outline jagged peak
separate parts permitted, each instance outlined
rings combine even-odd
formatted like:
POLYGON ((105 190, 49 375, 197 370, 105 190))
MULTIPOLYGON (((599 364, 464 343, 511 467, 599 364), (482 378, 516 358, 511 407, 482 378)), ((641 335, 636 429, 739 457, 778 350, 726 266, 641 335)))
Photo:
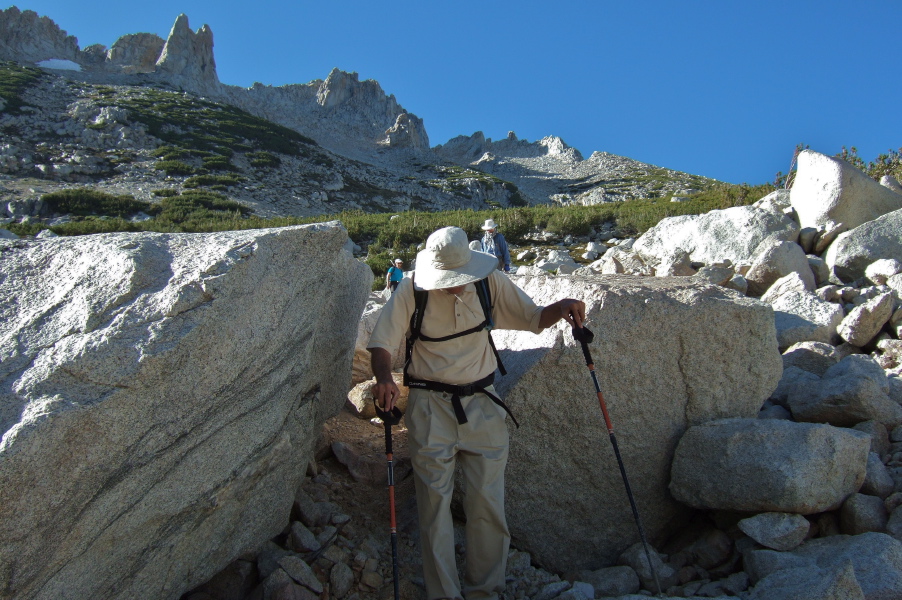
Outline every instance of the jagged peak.
POLYGON ((10 60, 36 63, 43 60, 54 59, 77 60, 79 53, 78 40, 63 30, 49 17, 39 15, 35 11, 29 10, 22 11, 16 5, 4 10, 0 9, 0 60, 10 60))
POLYGON ((189 18, 185 13, 180 13, 177 17, 170 31, 169 37, 179 33, 190 31, 189 18))
POLYGON ((386 95, 378 81, 371 79, 361 81, 357 72, 348 72, 334 67, 326 78, 321 84, 317 94, 317 102, 325 108, 332 108, 343 104, 353 97, 359 96, 375 102, 387 102, 393 106, 398 106, 394 95, 386 95))
POLYGON ((206 23, 194 33, 191 29, 187 15, 182 13, 176 19, 156 64, 157 72, 165 74, 175 82, 191 89, 207 91, 219 85, 213 50, 213 31, 206 23))

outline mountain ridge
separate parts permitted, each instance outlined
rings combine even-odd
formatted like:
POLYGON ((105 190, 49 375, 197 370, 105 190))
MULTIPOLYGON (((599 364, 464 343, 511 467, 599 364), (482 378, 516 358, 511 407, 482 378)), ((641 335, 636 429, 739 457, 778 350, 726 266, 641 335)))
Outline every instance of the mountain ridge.
MULTIPOLYGON (((333 69, 326 78, 304 83, 273 86, 257 83, 247 88, 220 83, 216 70, 212 29, 207 24, 192 32, 186 14, 178 15, 167 39, 148 33, 126 34, 115 41, 109 49, 96 43, 81 50, 75 37, 60 29, 50 18, 12 7, 0 13, 0 59, 20 64, 58 67, 44 71, 78 86, 111 87, 122 92, 130 88, 161 88, 236 107, 314 139, 338 169, 319 190, 303 190, 310 197, 332 196, 329 202, 307 202, 304 208, 271 207, 263 213, 307 214, 315 210, 367 208, 356 198, 349 201, 338 196, 376 190, 370 210, 386 210, 506 207, 527 204, 586 204, 661 196, 714 185, 714 180, 662 168, 606 153, 593 153, 588 160, 558 137, 549 136, 534 142, 518 139, 512 131, 504 140, 492 141, 479 132, 432 147, 422 118, 408 111, 375 80, 360 80, 358 74, 333 69), (346 171, 352 165, 355 172, 351 178, 363 184, 349 191, 346 171), (454 172, 453 182, 444 177, 452 166, 463 168, 454 172)), ((49 168, 51 175, 64 182, 71 182, 66 169, 49 168)), ((238 192, 235 199, 262 207, 266 200, 255 201, 238 192)), ((154 144, 150 141, 137 151, 153 150, 154 144)), ((7 167, 6 173, 22 173, 7 167)))

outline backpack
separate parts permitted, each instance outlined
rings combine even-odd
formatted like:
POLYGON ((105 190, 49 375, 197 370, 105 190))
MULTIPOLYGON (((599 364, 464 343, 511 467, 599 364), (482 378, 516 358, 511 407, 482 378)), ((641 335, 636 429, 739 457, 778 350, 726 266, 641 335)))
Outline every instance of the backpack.
POLYGON ((410 320, 410 335, 406 341, 405 361, 403 371, 403 385, 448 392, 452 394, 452 402, 459 424, 467 423, 467 419, 460 402, 460 396, 469 395, 477 391, 484 393, 496 404, 503 408, 511 417, 518 428, 519 425, 506 405, 495 395, 484 389, 491 384, 492 375, 479 382, 463 386, 458 386, 420 380, 411 380, 408 374, 408 368, 411 362, 413 346, 418 339, 431 342, 442 342, 487 330, 489 343, 495 356, 498 368, 502 376, 507 374, 491 335, 493 327, 491 293, 487 278, 475 282, 477 294, 486 319, 480 324, 470 329, 443 337, 433 338, 423 335, 421 329, 428 297, 428 290, 418 290, 414 284, 415 307, 410 320))

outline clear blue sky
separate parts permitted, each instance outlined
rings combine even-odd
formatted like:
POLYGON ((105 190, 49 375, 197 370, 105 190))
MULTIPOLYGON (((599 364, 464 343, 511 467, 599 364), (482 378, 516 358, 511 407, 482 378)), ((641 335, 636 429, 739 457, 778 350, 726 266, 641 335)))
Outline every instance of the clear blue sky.
POLYGON ((687 0, 606 1, 458 0, 453 2, 374 0, 158 0, 138 3, 108 0, 22 0, 14 5, 48 16, 85 46, 95 43, 109 45, 125 33, 153 32, 165 37, 179 12, 187 14, 193 30, 207 23, 213 30, 219 80, 234 85, 303 83, 325 77, 333 67, 358 72, 362 79, 375 79, 409 111, 423 118, 433 145, 480 130, 495 140, 511 131, 530 141, 555 134, 587 156, 595 149, 730 182, 764 183, 788 168, 795 145, 801 142, 829 155, 854 144, 865 161, 902 144, 902 85, 898 62, 902 37, 902 3, 898 0, 695 1, 687 0))

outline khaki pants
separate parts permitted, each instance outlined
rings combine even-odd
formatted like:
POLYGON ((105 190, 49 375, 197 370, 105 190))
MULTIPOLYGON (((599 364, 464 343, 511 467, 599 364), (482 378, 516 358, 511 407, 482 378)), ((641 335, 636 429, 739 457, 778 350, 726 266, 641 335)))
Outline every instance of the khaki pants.
POLYGON ((508 433, 504 411, 483 394, 461 397, 469 423, 458 425, 448 394, 414 388, 410 390, 408 409, 405 419, 408 429, 408 441, 414 469, 424 575, 428 599, 461 598, 461 592, 455 560, 454 533, 450 506, 454 484, 455 463, 460 462, 465 483, 466 543, 467 551, 463 590, 468 600, 497 599, 505 584, 505 575, 510 536, 504 513, 504 472, 508 455, 508 433))

